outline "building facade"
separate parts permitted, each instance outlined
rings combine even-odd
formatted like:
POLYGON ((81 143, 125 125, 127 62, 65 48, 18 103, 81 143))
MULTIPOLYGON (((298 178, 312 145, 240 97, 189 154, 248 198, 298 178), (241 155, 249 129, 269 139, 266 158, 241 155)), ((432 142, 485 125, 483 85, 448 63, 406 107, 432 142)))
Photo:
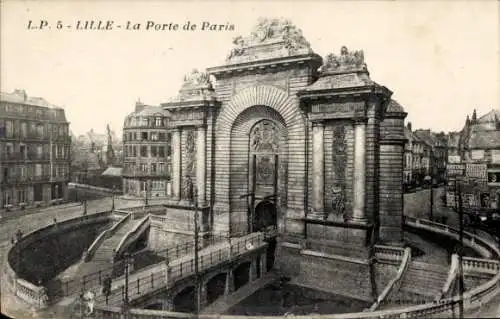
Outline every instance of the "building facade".
MULTIPOLYGON (((205 72, 194 71, 186 77, 178 95, 158 108, 139 108, 125 120, 124 133, 125 171, 125 193, 139 194, 145 188, 144 181, 153 176, 151 164, 159 164, 150 147, 168 144, 159 137, 160 132, 171 133, 172 157, 172 189, 164 188, 168 198, 169 216, 177 216, 185 224, 194 218, 193 200, 199 209, 202 229, 235 235, 253 231, 275 231, 281 234, 279 241, 275 238, 269 240, 269 263, 273 263, 275 250, 282 272, 311 284, 325 284, 329 289, 346 292, 371 301, 372 251, 374 243, 402 242, 403 190, 401 179, 404 162, 404 108, 393 99, 389 89, 371 80, 362 51, 350 51, 343 46, 338 54, 329 54, 323 59, 313 51, 299 29, 288 21, 262 19, 250 36, 235 38, 235 45, 223 65, 210 68, 205 72), (161 117, 169 118, 167 126, 161 123, 161 117), (330 272, 335 272, 337 280, 332 283, 330 272), (329 255, 326 260, 313 252, 329 255)), ((159 229, 150 231, 157 237, 159 229)))
POLYGON ((0 168, 1 172, 0 181, 1 186, 0 197, 1 209, 11 209, 22 208, 29 206, 60 202, 67 198, 67 186, 70 176, 70 156, 71 140, 69 134, 69 123, 66 119, 64 109, 51 105, 42 98, 28 97, 24 90, 16 90, 12 93, 1 93, 0 110, 0 168))
POLYGON ((169 112, 164 110, 160 107, 146 105, 137 101, 134 112, 128 115, 125 120, 123 130, 123 156, 124 160, 122 173, 123 179, 123 194, 128 195, 142 197, 162 197, 169 196, 171 192, 170 176, 171 166, 170 162, 171 150, 170 144, 171 134, 168 124, 169 112))
MULTIPOLYGON (((459 159, 458 165, 462 169, 457 173, 463 185, 462 190, 464 199, 464 206, 474 208, 500 208, 500 110, 492 110, 478 119, 475 109, 471 117, 467 116, 464 128, 458 135, 458 148, 456 158, 453 160, 459 159)), ((450 206, 454 206, 455 188, 453 178, 448 185, 447 202, 450 206)), ((458 163, 454 163, 456 167, 458 163)))

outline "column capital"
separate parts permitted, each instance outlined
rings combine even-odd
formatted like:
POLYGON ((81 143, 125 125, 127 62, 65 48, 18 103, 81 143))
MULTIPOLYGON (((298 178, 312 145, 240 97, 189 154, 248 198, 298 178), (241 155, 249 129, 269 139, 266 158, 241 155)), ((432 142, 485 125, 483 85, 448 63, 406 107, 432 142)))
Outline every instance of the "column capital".
POLYGON ((368 118, 363 116, 364 117, 357 117, 353 118, 353 123, 356 125, 367 124, 368 118))
POLYGON ((325 125, 324 121, 312 121, 312 127, 324 127, 325 125))

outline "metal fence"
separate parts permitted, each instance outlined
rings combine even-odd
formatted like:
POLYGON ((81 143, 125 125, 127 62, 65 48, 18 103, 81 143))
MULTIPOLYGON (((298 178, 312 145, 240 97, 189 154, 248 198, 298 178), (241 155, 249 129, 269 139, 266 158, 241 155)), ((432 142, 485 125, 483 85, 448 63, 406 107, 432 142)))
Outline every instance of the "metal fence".
MULTIPOLYGON (((54 280, 48 283, 47 287, 50 300, 56 300, 62 297, 74 295, 91 288, 101 286, 106 277, 115 278, 122 277, 125 273, 126 260, 119 260, 114 262, 112 266, 102 268, 92 273, 80 277, 60 280, 54 280)), ((193 253, 195 248, 194 241, 182 243, 159 251, 142 250, 130 255, 132 262, 133 270, 131 274, 135 273, 143 268, 169 260, 174 260, 193 253)), ((202 239, 200 237, 199 248, 200 249, 213 245, 228 239, 228 232, 222 232, 217 234, 211 234, 202 239)))

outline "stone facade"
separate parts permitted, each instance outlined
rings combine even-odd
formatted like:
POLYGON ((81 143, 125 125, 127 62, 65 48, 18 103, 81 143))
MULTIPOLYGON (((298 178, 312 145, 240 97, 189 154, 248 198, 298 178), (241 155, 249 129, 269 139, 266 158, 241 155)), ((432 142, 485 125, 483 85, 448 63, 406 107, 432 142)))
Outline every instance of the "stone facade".
POLYGON ((170 165, 171 161, 170 156, 170 143, 171 135, 168 129, 168 112, 159 107, 145 105, 141 102, 137 102, 135 111, 126 117, 123 129, 123 139, 124 161, 122 174, 123 178, 123 194, 139 197, 158 198, 164 198, 170 195, 171 191, 170 178, 170 165))
POLYGON ((262 19, 248 37, 239 37, 234 40, 235 45, 224 65, 209 68, 206 73, 195 70, 187 76, 177 97, 161 106, 170 113, 169 128, 172 133, 172 200, 178 208, 184 206, 189 215, 193 203, 209 211, 208 230, 215 232, 228 232, 234 236, 253 230, 278 229, 277 264, 284 273, 299 278, 304 284, 327 283, 325 289, 371 301, 376 294, 372 250, 375 242, 402 242, 404 126, 406 114, 401 106, 391 99, 392 91, 371 80, 362 51, 350 51, 343 46, 339 55, 330 54, 324 59, 314 53, 301 31, 288 21, 276 19, 262 19), (273 203, 275 211, 268 206, 260 203, 273 203), (271 218, 262 214, 275 214, 271 218), (265 213, 258 207, 266 207, 265 213))
POLYGON ((24 90, 16 90, 12 93, 1 93, 0 106, 0 210, 8 210, 23 209, 29 206, 39 206, 43 204, 58 203, 68 199, 68 184, 70 180, 71 148, 71 139, 69 133, 69 123, 66 118, 64 109, 48 103, 45 99, 37 97, 29 97, 24 90))

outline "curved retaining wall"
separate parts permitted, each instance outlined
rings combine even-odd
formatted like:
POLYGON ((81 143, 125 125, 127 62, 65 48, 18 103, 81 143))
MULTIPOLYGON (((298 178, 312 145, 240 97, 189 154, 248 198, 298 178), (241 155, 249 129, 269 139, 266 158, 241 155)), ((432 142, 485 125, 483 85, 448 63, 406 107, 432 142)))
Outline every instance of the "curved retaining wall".
MULTIPOLYGON (((363 319, 374 318, 409 318, 421 317, 425 318, 436 317, 441 317, 448 318, 458 311, 459 301, 459 295, 454 297, 442 300, 438 302, 433 302, 409 307, 401 309, 393 309, 377 311, 370 311, 355 313, 324 315, 315 315, 314 318, 335 319, 350 319, 359 318, 363 319)), ((500 262, 497 260, 491 260, 468 258, 464 262, 464 267, 475 268, 479 271, 483 270, 490 273, 495 273, 494 277, 487 282, 475 288, 464 293, 463 298, 464 307, 465 311, 471 311, 476 309, 488 302, 500 292, 500 262)), ((193 314, 154 310, 138 309, 129 309, 127 318, 136 319, 194 318, 193 314)), ((500 255, 495 243, 473 234, 464 232, 464 239, 468 240, 471 246, 481 252, 488 251, 498 257, 500 255)), ((409 224, 422 225, 427 229, 436 232, 449 234, 453 237, 458 234, 458 230, 444 225, 429 221, 406 217, 404 222, 409 224)), ((95 310, 98 316, 104 318, 121 318, 123 309, 118 307, 97 306, 95 310)), ((278 316, 261 316, 257 317, 243 316, 215 315, 198 315, 197 318, 217 319, 250 318, 263 318, 276 319, 278 316)), ((312 317, 310 316, 294 316, 294 318, 299 318, 304 319, 312 317)))
POLYGON ((21 251, 30 245, 47 237, 53 235, 73 229, 77 226, 92 224, 105 221, 109 219, 111 215, 111 211, 105 211, 99 213, 82 216, 62 221, 33 231, 23 236, 13 245, 9 249, 5 255, 3 277, 7 283, 6 287, 15 295, 36 308, 42 308, 46 306, 48 301, 47 293, 45 288, 30 282, 19 277, 12 267, 11 263, 16 257, 16 252, 21 251))

